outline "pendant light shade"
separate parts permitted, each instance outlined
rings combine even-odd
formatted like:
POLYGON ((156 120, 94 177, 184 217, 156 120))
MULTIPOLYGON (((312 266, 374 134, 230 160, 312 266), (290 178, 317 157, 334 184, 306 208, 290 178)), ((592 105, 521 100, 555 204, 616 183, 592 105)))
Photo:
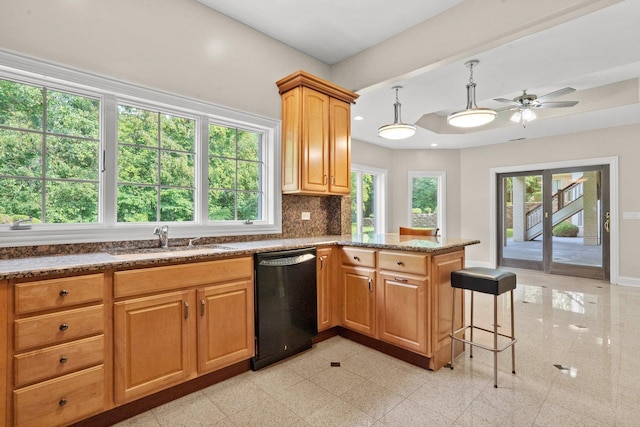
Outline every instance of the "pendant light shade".
POLYGON ((407 138, 415 134, 416 130, 416 126, 411 124, 402 123, 401 116, 401 105, 398 99, 398 90, 402 88, 402 86, 393 86, 392 89, 396 91, 396 101, 394 104, 394 123, 382 126, 378 130, 378 135, 384 139, 398 140, 407 138))
POLYGON ((475 99, 475 89, 476 85, 473 81, 473 67, 477 65, 480 62, 476 60, 472 60, 465 63, 465 66, 470 69, 470 76, 469 83, 466 85, 467 89, 467 105, 465 110, 460 111, 450 114, 447 118, 448 124, 456 127, 469 128, 481 126, 494 120, 497 114, 495 110, 487 108, 478 108, 475 99))

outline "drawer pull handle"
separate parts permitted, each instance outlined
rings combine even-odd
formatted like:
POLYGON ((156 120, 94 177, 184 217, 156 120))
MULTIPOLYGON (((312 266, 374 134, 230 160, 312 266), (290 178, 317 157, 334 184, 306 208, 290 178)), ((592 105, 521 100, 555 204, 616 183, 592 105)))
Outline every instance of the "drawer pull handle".
POLYGON ((395 281, 404 283, 408 282, 408 279, 401 278, 397 277, 394 277, 394 279, 395 281))
POLYGON ((65 398, 61 398, 59 402, 59 406, 63 407, 64 406, 68 403, 67 399, 65 398))
POLYGON ((60 363, 63 364, 67 362, 68 361, 68 357, 64 356, 62 356, 59 360, 60 363))
POLYGON ((59 293, 60 297, 66 297, 69 293, 69 291, 64 289, 62 290, 60 290, 59 293))
POLYGON ((67 330, 69 326, 65 323, 64 323, 60 325, 59 328, 60 331, 65 331, 67 330))
POLYGON ((361 260, 360 259, 358 256, 354 256, 353 259, 357 261, 361 260))
POLYGON ((399 266, 403 266, 405 264, 401 261, 397 261, 397 265, 399 266))

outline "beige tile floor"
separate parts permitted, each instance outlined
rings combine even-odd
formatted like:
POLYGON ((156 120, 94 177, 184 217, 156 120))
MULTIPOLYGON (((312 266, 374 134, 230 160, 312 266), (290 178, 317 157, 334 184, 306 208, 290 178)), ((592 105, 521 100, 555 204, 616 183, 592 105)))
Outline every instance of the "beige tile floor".
MULTIPOLYGON (((541 274, 524 270, 514 270, 519 278, 515 298, 516 320, 516 374, 512 376, 510 350, 499 354, 500 367, 497 390, 492 385, 492 353, 475 348, 473 360, 466 354, 457 358, 454 371, 446 368, 433 372, 410 365, 340 337, 335 337, 320 343, 304 353, 256 372, 247 372, 122 422, 120 426, 422 426, 640 426, 640 288, 617 286, 599 281, 541 274), (341 367, 331 367, 329 362, 341 362, 341 367)), ((476 313, 487 313, 479 317, 480 322, 490 319, 491 299, 476 298, 476 313)), ((508 311, 508 300, 501 297, 501 314, 508 311)))

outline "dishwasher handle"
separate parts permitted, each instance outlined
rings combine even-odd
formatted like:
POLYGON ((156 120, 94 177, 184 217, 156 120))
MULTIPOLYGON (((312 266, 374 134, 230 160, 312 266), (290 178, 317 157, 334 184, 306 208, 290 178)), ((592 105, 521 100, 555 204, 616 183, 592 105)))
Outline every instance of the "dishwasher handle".
POLYGON ((287 257, 280 258, 266 259, 260 260, 259 265, 262 266, 277 267, 295 265, 304 263, 312 260, 316 258, 316 256, 312 254, 302 254, 302 255, 287 257))

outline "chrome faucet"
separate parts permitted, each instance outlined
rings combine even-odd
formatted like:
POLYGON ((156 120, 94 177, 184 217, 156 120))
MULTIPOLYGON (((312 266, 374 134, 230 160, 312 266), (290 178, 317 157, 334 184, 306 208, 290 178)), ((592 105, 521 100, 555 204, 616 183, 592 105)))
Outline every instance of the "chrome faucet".
POLYGON ((160 247, 163 248, 168 248, 168 227, 169 226, 165 225, 164 226, 158 227, 155 228, 153 234, 158 236, 159 237, 160 247))
POLYGON ((26 224, 27 222, 31 222, 33 218, 29 216, 29 218, 20 219, 13 222, 10 226, 10 230, 30 230, 31 228, 31 224, 26 224))

